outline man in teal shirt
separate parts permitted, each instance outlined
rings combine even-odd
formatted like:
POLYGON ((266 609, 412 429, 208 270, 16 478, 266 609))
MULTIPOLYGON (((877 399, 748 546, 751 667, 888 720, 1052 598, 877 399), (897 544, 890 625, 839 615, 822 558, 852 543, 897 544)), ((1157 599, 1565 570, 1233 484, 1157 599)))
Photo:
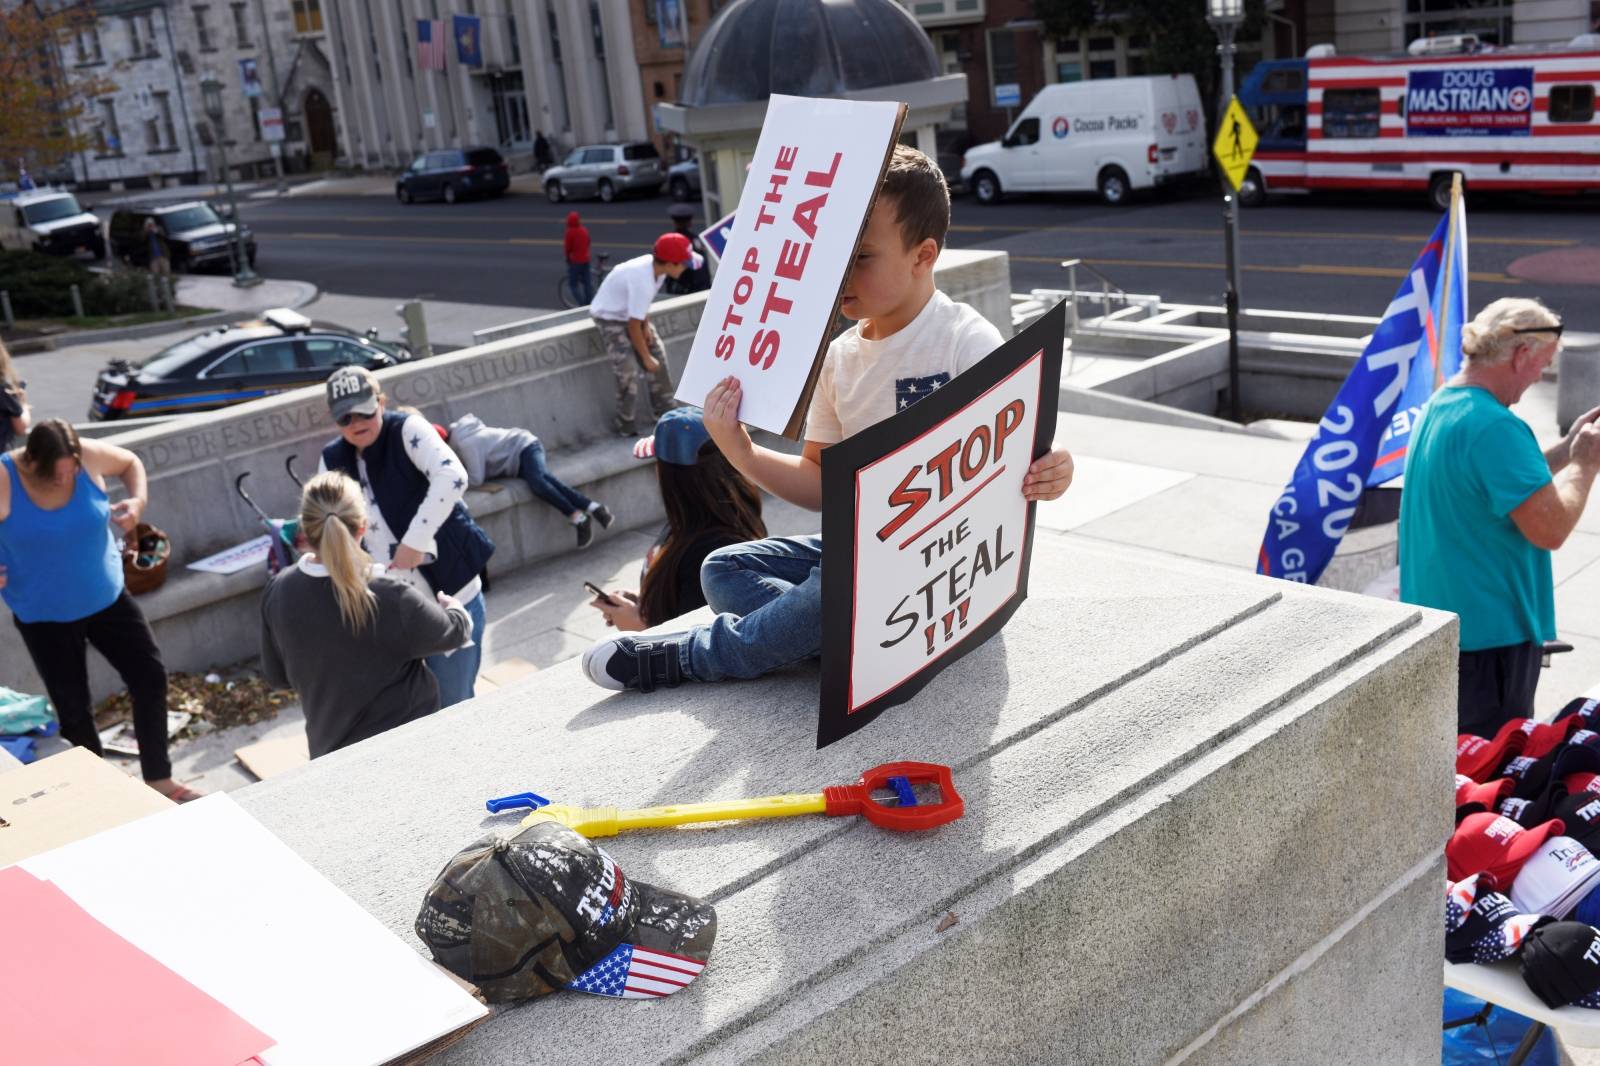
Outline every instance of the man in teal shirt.
POLYGON ((1508 409, 1538 379, 1560 350, 1560 318, 1533 299, 1501 299, 1490 304, 1462 331, 1463 369, 1432 396, 1408 451, 1400 520, 1401 600, 1458 613, 1460 620, 1458 731, 1492 738, 1507 719, 1532 715, 1544 641, 1556 637, 1550 552, 1562 545, 1580 518, 1600 465, 1600 407, 1582 416, 1563 439, 1542 452, 1530 427, 1508 409))

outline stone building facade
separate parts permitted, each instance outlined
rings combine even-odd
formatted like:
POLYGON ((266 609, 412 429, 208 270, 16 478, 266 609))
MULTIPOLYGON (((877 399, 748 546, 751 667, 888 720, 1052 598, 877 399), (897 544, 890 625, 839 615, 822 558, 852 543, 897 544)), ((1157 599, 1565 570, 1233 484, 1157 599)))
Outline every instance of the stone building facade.
POLYGON ((434 0, 321 0, 327 19, 331 56, 337 69, 341 141, 353 166, 399 168, 424 149, 492 145, 519 164, 530 163, 534 134, 544 132, 557 156, 575 144, 646 137, 649 131, 634 48, 628 0, 464 0, 458 9, 434 0), (420 69, 418 49, 418 21, 442 19, 446 33, 443 70, 420 69), (478 19, 482 65, 463 65, 451 35, 456 14, 478 19))
POLYGON ((285 137, 279 150, 285 170, 294 172, 332 164, 338 153, 331 64, 326 57, 319 0, 105 0, 92 5, 96 19, 60 46, 60 65, 68 78, 98 76, 115 88, 90 100, 78 121, 92 143, 70 161, 73 178, 84 187, 151 187, 220 177, 219 141, 225 138, 235 178, 265 177, 276 172, 273 146, 259 120, 262 108, 281 110, 285 137), (214 123, 204 112, 200 83, 209 76, 222 83, 222 122, 214 123), (246 95, 247 81, 258 93, 246 95))

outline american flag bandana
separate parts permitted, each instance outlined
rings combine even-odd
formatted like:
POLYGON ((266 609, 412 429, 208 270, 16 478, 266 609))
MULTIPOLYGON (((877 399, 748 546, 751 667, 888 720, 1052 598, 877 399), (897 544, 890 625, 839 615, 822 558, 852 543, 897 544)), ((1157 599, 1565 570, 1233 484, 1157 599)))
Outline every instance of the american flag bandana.
POLYGON ((651 999, 664 997, 688 985, 704 968, 705 964, 684 956, 652 950, 624 943, 566 986, 570 989, 615 998, 651 999))

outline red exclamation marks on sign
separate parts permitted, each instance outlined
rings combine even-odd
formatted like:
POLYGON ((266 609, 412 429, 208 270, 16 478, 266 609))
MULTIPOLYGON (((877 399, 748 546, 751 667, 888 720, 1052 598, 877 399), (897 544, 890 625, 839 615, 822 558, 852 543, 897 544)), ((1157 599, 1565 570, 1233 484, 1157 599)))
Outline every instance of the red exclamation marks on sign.
POLYGON ((970 597, 958 603, 959 621, 960 627, 965 628, 968 624, 968 616, 971 602, 970 597))
POLYGON ((930 624, 924 631, 927 647, 927 654, 932 655, 934 651, 934 638, 936 625, 930 624))
POLYGON ((954 621, 956 616, 956 611, 951 611, 946 613, 943 617, 944 638, 947 642, 951 637, 953 632, 954 621))

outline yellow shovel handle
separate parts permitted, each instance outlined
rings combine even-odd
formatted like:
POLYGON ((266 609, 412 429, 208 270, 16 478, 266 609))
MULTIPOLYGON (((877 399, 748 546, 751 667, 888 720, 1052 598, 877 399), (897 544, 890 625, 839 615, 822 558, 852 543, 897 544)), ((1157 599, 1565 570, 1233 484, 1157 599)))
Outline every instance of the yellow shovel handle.
POLYGON ((823 794, 792 794, 733 801, 670 805, 651 808, 619 811, 615 808, 580 808, 563 805, 547 805, 525 818, 522 824, 529 825, 543 818, 552 818, 587 837, 595 838, 612 836, 623 830, 666 827, 703 822, 784 817, 825 812, 826 802, 823 794))

